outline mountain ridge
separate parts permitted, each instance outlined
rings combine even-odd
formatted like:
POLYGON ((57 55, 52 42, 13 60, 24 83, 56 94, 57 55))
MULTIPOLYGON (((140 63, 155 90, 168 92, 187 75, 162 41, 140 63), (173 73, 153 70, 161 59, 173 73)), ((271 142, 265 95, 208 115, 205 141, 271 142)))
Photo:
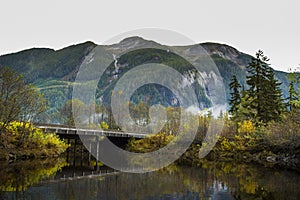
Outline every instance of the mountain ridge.
MULTIPOLYGON (((80 65, 86 56, 98 45, 91 41, 82 42, 82 43, 72 45, 56 50, 49 48, 32 48, 13 53, 11 53, 0 56, 0 66, 7 66, 11 67, 23 75, 27 83, 34 83, 38 79, 51 78, 66 81, 74 81, 80 65), (47 62, 43 62, 43 60, 47 60, 47 62)), ((188 52, 188 54, 192 54, 200 49, 204 49, 211 56, 215 62, 219 63, 218 67, 221 68, 227 65, 227 67, 232 67, 232 65, 236 64, 235 69, 230 72, 239 74, 240 72, 239 68, 245 70, 245 66, 251 61, 252 57, 251 55, 244 53, 229 45, 212 42, 201 43, 190 45, 172 46, 162 45, 154 41, 145 39, 138 36, 133 36, 124 39, 117 43, 109 45, 100 45, 111 50, 116 48, 121 49, 121 52, 130 48, 134 49, 135 47, 144 46, 147 48, 155 47, 174 47, 188 52)), ((274 70, 277 77, 279 76, 280 82, 285 82, 288 80, 282 75, 287 73, 282 71, 274 70)), ((244 84, 245 80, 239 80, 244 84)))
MULTIPOLYGON (((200 46, 206 50, 209 55, 217 54, 225 59, 230 59, 236 61, 236 63, 242 65, 247 64, 242 62, 242 63, 235 60, 237 56, 242 55, 249 56, 249 58, 251 57, 249 54, 243 53, 239 51, 235 48, 229 45, 212 42, 206 42, 202 43, 199 43, 191 45, 182 45, 178 46, 176 45, 172 46, 172 45, 169 47, 176 47, 180 48, 193 49, 198 47, 196 46, 200 46)), ((27 49, 22 50, 17 52, 6 54, 0 56, 0 65, 5 65, 5 58, 8 57, 17 56, 21 54, 26 54, 30 53, 33 54, 37 51, 44 52, 58 53, 75 47, 85 46, 87 45, 92 47, 99 46, 99 45, 93 42, 91 41, 87 41, 81 43, 75 44, 59 49, 56 50, 51 48, 35 47, 27 49)), ((117 43, 109 45, 100 45, 101 46, 109 47, 109 48, 117 46, 125 48, 126 47, 130 47, 135 46, 131 43, 144 43, 144 44, 141 45, 145 45, 145 43, 157 45, 167 47, 167 45, 162 45, 152 40, 147 40, 142 38, 142 37, 137 36, 133 36, 124 39, 117 43)), ((14 66, 9 66, 15 68, 17 68, 14 66)))
MULTIPOLYGON (((93 42, 89 41, 74 45, 72 45, 56 50, 48 48, 32 48, 0 56, 0 66, 7 66, 12 68, 22 74, 27 83, 33 83, 36 87, 40 89, 44 96, 49 102, 50 112, 58 112, 67 100, 72 98, 72 87, 78 71, 82 63, 87 57, 97 46, 104 49, 118 57, 118 62, 121 68, 119 72, 115 72, 115 62, 111 63, 106 72, 104 82, 100 83, 100 87, 96 96, 100 99, 110 100, 109 95, 113 86, 121 75, 132 68, 138 63, 143 64, 140 59, 144 59, 147 63, 151 62, 158 63, 162 62, 175 64, 179 70, 189 70, 183 66, 180 66, 181 60, 173 56, 171 60, 168 57, 167 52, 172 49, 178 52, 182 55, 190 57, 196 62, 199 58, 198 53, 203 54, 204 49, 216 65, 219 72, 215 75, 224 82, 227 98, 228 99, 230 91, 228 86, 233 74, 236 75, 242 85, 246 85, 246 72, 245 68, 251 60, 252 56, 242 52, 231 46, 212 42, 208 42, 191 45, 173 46, 162 45, 152 40, 146 40, 141 37, 133 36, 122 40, 118 43, 110 45, 98 45, 93 42), (148 52, 149 56, 141 56, 133 50, 140 48, 145 48, 144 52, 148 52), (156 48, 164 51, 155 51, 156 48), (134 53, 126 53, 129 50, 134 53), (126 55, 122 55, 124 51, 126 55)), ((285 96, 287 95, 288 85, 287 73, 275 70, 276 77, 283 83, 281 87, 285 96)), ((205 96, 205 88, 203 85, 195 87, 199 90, 199 96, 205 103, 204 107, 210 105, 205 96)), ((141 99, 144 94, 139 93, 133 99, 141 99)), ((173 97, 168 95, 167 99, 171 101, 173 97)), ((156 91, 162 91, 162 88, 157 87, 156 91)), ((157 97, 159 100, 163 97, 157 97)))

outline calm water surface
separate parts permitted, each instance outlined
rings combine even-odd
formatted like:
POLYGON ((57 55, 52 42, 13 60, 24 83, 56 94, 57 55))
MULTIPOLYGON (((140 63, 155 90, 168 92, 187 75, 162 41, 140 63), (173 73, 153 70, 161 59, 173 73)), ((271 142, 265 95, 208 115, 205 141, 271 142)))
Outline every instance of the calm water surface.
POLYGON ((25 161, 9 164, 5 162, 0 164, 0 199, 28 199, 32 200, 49 199, 64 199, 71 200, 76 199, 85 200, 92 199, 127 200, 131 199, 154 200, 178 200, 189 199, 193 200, 204 199, 223 199, 227 200, 236 199, 276 199, 280 200, 287 199, 295 200, 300 199, 300 175, 297 171, 268 168, 260 166, 234 163, 223 163, 209 162, 198 167, 170 166, 159 171, 141 174, 136 174, 113 172, 106 168, 100 168, 101 172, 94 167, 95 163, 77 163, 75 167, 68 163, 62 159, 54 160, 32 161, 25 161))

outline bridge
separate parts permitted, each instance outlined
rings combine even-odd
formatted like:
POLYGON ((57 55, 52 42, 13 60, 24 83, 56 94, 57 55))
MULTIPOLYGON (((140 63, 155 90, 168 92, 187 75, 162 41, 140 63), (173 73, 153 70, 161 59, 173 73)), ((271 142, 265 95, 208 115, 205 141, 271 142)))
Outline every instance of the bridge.
POLYGON ((109 137, 128 138, 135 138, 140 139, 145 138, 148 136, 146 134, 134 133, 118 131, 100 130, 86 129, 74 128, 62 127, 55 125, 36 125, 35 127, 42 129, 44 132, 49 133, 53 133, 55 132, 56 134, 65 138, 70 138, 76 136, 105 136, 109 137), (69 136, 71 137, 66 137, 69 136))
MULTIPOLYGON (((84 156, 84 152, 88 152, 88 162, 90 163, 92 154, 98 158, 99 153, 100 149, 100 142, 103 138, 100 137, 106 136, 106 138, 119 147, 124 148, 128 142, 131 138, 140 139, 146 138, 147 134, 134 133, 128 132, 116 131, 106 130, 102 130, 86 129, 80 128, 68 127, 61 125, 36 124, 35 125, 36 128, 39 128, 46 133, 56 133, 60 138, 65 140, 71 146, 67 150, 67 162, 72 155, 73 159, 73 166, 75 166, 76 157, 76 153, 80 153, 81 166, 84 156), (84 137, 85 145, 81 141, 84 137), (74 152, 70 155, 71 150, 74 152)), ((97 170, 99 167, 97 161, 96 163, 97 170)))

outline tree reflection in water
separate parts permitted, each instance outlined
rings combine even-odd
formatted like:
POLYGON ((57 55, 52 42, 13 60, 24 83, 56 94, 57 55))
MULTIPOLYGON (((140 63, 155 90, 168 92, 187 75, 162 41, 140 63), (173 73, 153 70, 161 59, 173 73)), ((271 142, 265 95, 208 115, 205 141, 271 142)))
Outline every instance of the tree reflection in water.
POLYGON ((4 162, 0 162, 0 192, 12 192, 17 193, 26 191, 29 187, 39 182, 44 179, 48 179, 52 177, 65 166, 67 165, 65 159, 56 158, 58 159, 33 160, 20 161, 13 163, 4 162))
MULTIPOLYGON (((300 174, 296 171, 280 170, 247 164, 231 163, 203 162, 199 167, 186 167, 173 165, 156 172, 141 174, 120 173, 116 175, 112 175, 94 178, 87 178, 78 180, 66 181, 62 181, 54 183, 45 183, 29 189, 23 193, 24 198, 37 199, 42 196, 45 199, 118 199, 122 200, 133 199, 276 199, 300 199, 300 192, 299 188, 300 180, 300 174)), ((11 179, 16 180, 17 176, 11 179)), ((5 185, 14 185, 11 183, 5 185)), ((19 183, 23 180, 19 179, 19 183)), ((29 179, 26 179, 29 183, 29 179)))

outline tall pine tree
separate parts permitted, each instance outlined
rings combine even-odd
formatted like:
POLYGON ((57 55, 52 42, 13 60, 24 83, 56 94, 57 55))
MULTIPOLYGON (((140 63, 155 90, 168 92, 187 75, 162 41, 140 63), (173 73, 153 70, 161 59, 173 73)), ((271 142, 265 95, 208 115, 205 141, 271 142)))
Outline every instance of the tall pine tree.
POLYGON ((289 95, 287 99, 288 100, 287 105, 289 110, 291 111, 296 107, 296 103, 295 103, 298 99, 298 94, 295 88, 295 84, 294 81, 290 81, 289 88, 289 95))
POLYGON ((247 91, 247 96, 245 105, 250 109, 249 116, 254 122, 256 126, 261 125, 259 124, 265 125, 269 122, 273 120, 278 120, 283 109, 283 105, 281 97, 281 90, 279 89, 280 83, 275 79, 274 72, 271 67, 267 63, 269 60, 263 53, 260 49, 256 54, 256 56, 247 67, 247 70, 249 74, 247 77, 247 84, 249 85, 249 89, 247 91))
POLYGON ((265 114, 264 118, 266 122, 273 121, 271 120, 277 121, 281 118, 281 113, 285 110, 285 106, 283 102, 282 96, 282 92, 280 88, 281 83, 275 78, 274 70, 272 68, 268 68, 267 71, 267 80, 265 91, 265 97, 266 105, 265 110, 268 111, 263 113, 265 114))
POLYGON ((234 121, 237 116, 237 114, 241 100, 240 90, 241 86, 238 81, 235 75, 232 78, 231 82, 229 86, 230 86, 231 94, 230 92, 231 97, 229 103, 230 107, 229 112, 232 116, 233 120, 234 118, 234 121))

